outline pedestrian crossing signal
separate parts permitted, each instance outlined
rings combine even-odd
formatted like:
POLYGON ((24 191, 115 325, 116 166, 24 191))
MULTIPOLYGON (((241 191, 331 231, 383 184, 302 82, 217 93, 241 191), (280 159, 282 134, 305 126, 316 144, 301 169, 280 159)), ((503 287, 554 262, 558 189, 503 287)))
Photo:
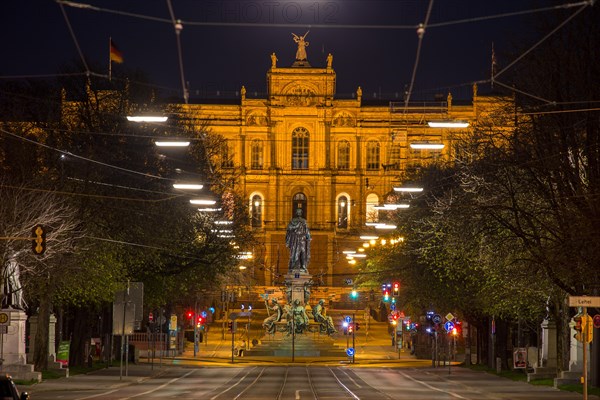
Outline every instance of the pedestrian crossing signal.
POLYGON ((32 249, 35 255, 41 255, 45 252, 46 248, 46 231, 44 227, 40 223, 32 228, 32 249))

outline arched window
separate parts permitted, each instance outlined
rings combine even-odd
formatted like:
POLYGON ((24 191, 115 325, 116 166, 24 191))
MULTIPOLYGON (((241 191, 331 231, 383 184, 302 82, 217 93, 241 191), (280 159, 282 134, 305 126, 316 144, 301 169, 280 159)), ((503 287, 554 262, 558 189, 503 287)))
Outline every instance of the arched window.
POLYGON ((347 197, 343 195, 338 198, 337 203, 337 228, 344 229, 348 228, 348 221, 349 209, 350 205, 347 197))
POLYGON ((349 170, 350 166, 350 144, 347 140, 343 140, 338 143, 338 149, 337 154, 338 152, 337 168, 340 170, 349 170))
POLYGON ((292 169, 308 169, 309 157, 309 134, 307 130, 302 127, 297 127, 292 133, 292 169))
POLYGON ((380 146, 379 142, 375 141, 370 141, 367 143, 366 166, 366 170, 379 170, 380 166, 380 146))
POLYGON ((263 200, 260 195, 257 194, 251 197, 251 227, 262 227, 263 200))
POLYGON ((366 203, 366 222, 378 222, 378 210, 374 208, 375 206, 379 205, 379 199, 377 195, 373 193, 372 193, 367 196, 366 203))
POLYGON ((222 156, 221 161, 222 159, 221 166, 223 168, 233 168, 234 166, 234 154, 233 147, 228 139, 222 145, 222 156))
POLYGON ((401 148, 400 144, 392 144, 390 149, 389 162, 389 169, 394 170, 400 170, 401 168, 401 148))
POLYGON ((254 139, 251 144, 251 169, 263 169, 263 142, 259 139, 254 139))
POLYGON ((292 218, 296 216, 297 216, 297 210, 300 209, 302 210, 302 217, 306 219, 307 217, 307 200, 306 196, 302 193, 297 193, 293 196, 292 203, 292 218))

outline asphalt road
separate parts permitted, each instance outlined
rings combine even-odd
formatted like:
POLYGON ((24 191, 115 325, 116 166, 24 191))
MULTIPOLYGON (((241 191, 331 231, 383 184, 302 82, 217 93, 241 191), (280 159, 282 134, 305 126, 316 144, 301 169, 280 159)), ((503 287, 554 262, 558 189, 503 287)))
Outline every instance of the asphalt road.
POLYGON ((358 368, 350 366, 303 365, 262 366, 258 365, 215 367, 181 367, 169 366, 153 371, 153 376, 129 376, 125 382, 119 378, 118 370, 113 369, 79 378, 73 377, 61 384, 56 382, 31 388, 32 400, 78 400, 97 399, 116 400, 164 398, 221 400, 230 399, 250 400, 255 399, 398 399, 423 400, 427 399, 506 400, 531 400, 535 399, 554 400, 582 399, 581 395, 504 379, 493 375, 456 367, 450 371, 444 368, 358 368))

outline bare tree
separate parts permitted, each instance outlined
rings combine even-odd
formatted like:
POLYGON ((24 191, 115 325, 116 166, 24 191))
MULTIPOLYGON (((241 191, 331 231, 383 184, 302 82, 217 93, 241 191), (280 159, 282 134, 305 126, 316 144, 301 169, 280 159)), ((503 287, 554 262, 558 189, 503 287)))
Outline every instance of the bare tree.
MULTIPOLYGON (((60 198, 51 192, 44 190, 11 185, 3 181, 0 185, 0 235, 5 239, 0 241, 2 276, 8 275, 6 270, 10 265, 12 274, 18 273, 20 289, 24 292, 24 298, 33 300, 39 306, 39 322, 34 351, 34 361, 37 371, 47 367, 48 347, 48 326, 52 305, 52 283, 59 279, 63 271, 61 264, 55 261, 75 251, 75 242, 82 236, 78 229, 78 221, 73 208, 60 198), (31 248, 32 227, 41 224, 47 232, 47 244, 45 252, 35 256, 31 248)), ((6 290, 2 290, 2 301, 6 290)), ((17 281, 13 279, 13 285, 17 281)), ((4 286, 5 282, 0 283, 4 286)))

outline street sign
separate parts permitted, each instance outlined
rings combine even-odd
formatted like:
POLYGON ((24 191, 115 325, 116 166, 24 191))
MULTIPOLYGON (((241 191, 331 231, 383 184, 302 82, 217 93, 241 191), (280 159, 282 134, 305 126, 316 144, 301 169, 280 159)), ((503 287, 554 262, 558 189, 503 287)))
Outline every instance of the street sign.
POLYGON ((354 348, 349 348, 345 350, 347 351, 346 352, 347 356, 353 356, 354 354, 354 348))
POLYGON ((569 307, 600 307, 600 297, 596 296, 569 296, 569 307))
POLYGON ((10 325, 10 314, 3 312, 1 312, 0 315, 0 325, 10 325))
POLYGON ((346 316, 344 319, 345 322, 350 323, 352 320, 353 319, 349 316, 346 316))
POLYGON ((353 285, 353 280, 350 278, 345 278, 344 281, 346 285, 353 285))
POLYGON ((0 334, 7 334, 8 332, 8 325, 0 325, 0 334))
POLYGON ((451 321, 447 321, 444 325, 444 329, 448 332, 450 332, 454 329, 454 325, 451 321))
POLYGON ((593 318, 593 324, 594 328, 600 328, 600 314, 595 314, 593 318))
POLYGON ((454 318, 453 314, 449 313, 445 316, 446 320, 450 321, 454 320, 455 316, 454 318))
POLYGON ((442 318, 439 314, 435 314, 432 318, 432 321, 436 324, 438 324, 442 322, 442 318))

